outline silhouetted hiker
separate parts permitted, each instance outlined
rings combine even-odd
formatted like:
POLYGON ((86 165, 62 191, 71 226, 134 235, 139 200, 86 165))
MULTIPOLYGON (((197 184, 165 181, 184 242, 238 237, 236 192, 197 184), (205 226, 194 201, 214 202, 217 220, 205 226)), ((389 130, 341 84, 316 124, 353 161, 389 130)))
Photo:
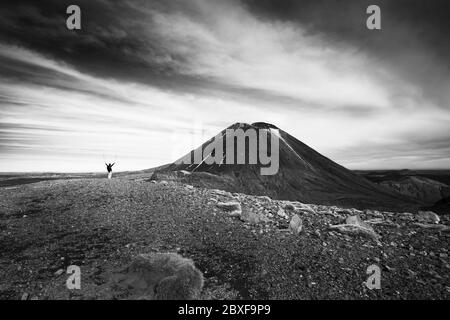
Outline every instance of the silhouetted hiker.
POLYGON ((115 163, 109 164, 105 163, 106 167, 107 167, 108 175, 108 179, 111 179, 112 177, 112 168, 115 163))

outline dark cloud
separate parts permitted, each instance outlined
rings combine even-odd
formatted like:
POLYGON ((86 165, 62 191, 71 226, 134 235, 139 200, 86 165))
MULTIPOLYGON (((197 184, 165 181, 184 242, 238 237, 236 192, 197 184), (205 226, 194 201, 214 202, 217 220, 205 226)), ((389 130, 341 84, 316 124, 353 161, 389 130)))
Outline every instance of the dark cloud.
MULTIPOLYGON (((0 37, 2 41, 21 45, 72 65, 83 72, 104 77, 109 77, 141 82, 169 89, 196 91, 200 88, 222 90, 223 86, 205 78, 191 76, 178 70, 183 66, 185 57, 169 51, 158 34, 152 32, 152 21, 146 13, 147 8, 163 12, 179 12, 208 24, 214 24, 200 7, 184 1, 106 1, 91 1, 81 0, 76 3, 82 8, 82 31, 69 32, 65 27, 66 9, 73 1, 59 0, 29 1, 6 1, 1 3, 0 37)), ((330 0, 243 0, 242 4, 252 13, 262 18, 298 23, 311 34, 323 36, 332 45, 345 47, 351 45, 373 56, 376 61, 386 65, 400 76, 420 87, 429 99, 446 108, 450 102, 450 97, 446 89, 450 84, 450 42, 445 40, 450 33, 449 5, 448 1, 403 0, 391 1, 352 0, 348 1, 330 0), (365 10, 369 4, 378 4, 382 10, 382 31, 370 31, 365 28, 366 15, 365 10)), ((239 1, 229 1, 238 5, 239 1)))
POLYGON ((430 1, 422 0, 380 0, 376 1, 368 0, 285 0, 281 1, 271 0, 244 0, 250 10, 265 18, 269 18, 300 23, 311 33, 322 33, 337 41, 346 41, 354 43, 363 48, 369 49, 380 54, 389 54, 415 48, 409 45, 417 45, 414 41, 419 40, 423 46, 429 48, 439 57, 447 60, 450 49, 450 44, 446 39, 450 31, 450 21, 447 16, 450 9, 450 2, 443 0, 430 1), (380 6, 382 14, 382 30, 369 32, 366 27, 366 8, 373 4, 380 6), (398 38, 405 29, 411 37, 405 38, 398 38))
POLYGON ((1 5, 2 17, 0 21, 0 39, 5 43, 19 45, 34 50, 51 58, 74 66, 82 72, 103 77, 110 77, 156 84, 166 87, 176 86, 178 81, 174 62, 158 43, 149 42, 148 30, 143 27, 147 17, 139 11, 139 2, 132 2, 137 3, 137 7, 130 6, 127 1, 76 1, 82 10, 82 29, 78 31, 69 31, 66 27, 66 9, 73 1, 58 0, 46 1, 2 1, 1 5))
POLYGON ((376 0, 350 0, 346 1, 334 0, 244 0, 249 9, 262 18, 285 21, 290 21, 302 25, 311 34, 324 36, 330 43, 344 47, 351 45, 369 54, 409 81, 418 85, 422 88, 429 98, 437 103, 440 107, 450 108, 450 96, 447 92, 450 82, 450 43, 447 39, 450 33, 450 2, 445 0, 428 1, 424 0, 376 0), (370 31, 366 28, 366 8, 374 3, 381 8, 382 22, 382 30, 370 31))

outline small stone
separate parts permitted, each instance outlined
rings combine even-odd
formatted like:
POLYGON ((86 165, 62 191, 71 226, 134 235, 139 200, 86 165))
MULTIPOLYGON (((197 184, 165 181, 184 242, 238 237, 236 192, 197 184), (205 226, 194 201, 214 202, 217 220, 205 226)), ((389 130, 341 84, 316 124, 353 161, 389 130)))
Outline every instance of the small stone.
POLYGON ((387 265, 384 265, 385 270, 390 271, 388 272, 392 272, 396 270, 396 269, 387 265))
POLYGON ((22 298, 21 296, 21 300, 27 300, 29 296, 29 294, 27 293, 23 293, 22 298))
POLYGON ((281 208, 280 208, 277 213, 277 215, 285 219, 288 219, 289 218, 285 211, 281 208))
POLYGON ((417 273, 409 269, 407 269, 408 274, 412 277, 414 277, 418 274, 417 273))
POLYGON ((54 274, 55 276, 59 276, 63 274, 64 272, 64 270, 62 269, 57 270, 54 274))

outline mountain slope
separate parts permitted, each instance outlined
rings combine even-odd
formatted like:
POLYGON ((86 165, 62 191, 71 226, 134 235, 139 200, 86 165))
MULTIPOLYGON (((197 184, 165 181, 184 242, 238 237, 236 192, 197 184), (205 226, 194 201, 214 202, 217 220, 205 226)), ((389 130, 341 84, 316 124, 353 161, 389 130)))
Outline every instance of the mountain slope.
POLYGON ((380 185, 390 188, 394 190, 399 193, 415 198, 419 199, 427 203, 432 204, 442 199, 450 196, 450 187, 447 185, 437 181, 428 178, 417 176, 411 176, 396 180, 391 180, 380 182, 380 185))
POLYGON ((424 209, 433 211, 433 212, 444 215, 449 215, 450 213, 450 197, 447 197, 440 200, 433 205, 429 207, 424 208, 424 209))
MULTIPOLYGON (((174 171, 183 172, 178 177, 194 185, 256 195, 266 195, 276 199, 292 200, 320 204, 349 206, 363 208, 406 210, 416 210, 418 205, 416 201, 386 189, 373 183, 330 160, 287 133, 267 123, 255 123, 251 125, 241 123, 237 123, 226 129, 241 129, 245 132, 250 129, 260 133, 261 129, 266 132, 268 141, 275 135, 279 140, 279 171, 274 175, 261 175, 260 168, 264 167, 259 161, 255 164, 227 164, 227 152, 225 143, 221 157, 222 162, 208 165, 204 160, 209 156, 216 156, 214 152, 206 156, 201 163, 185 164, 177 161, 161 170, 157 170, 154 176, 155 179, 162 178, 167 179, 174 171)), ((212 142, 210 140, 181 159, 192 159, 195 152, 206 148, 212 142)), ((225 129, 220 134, 225 141, 231 138, 225 129)), ((248 160, 249 148, 246 144, 245 153, 248 160)), ((234 158, 238 157, 235 151, 234 158)), ((257 151, 261 151, 258 146, 257 151)))

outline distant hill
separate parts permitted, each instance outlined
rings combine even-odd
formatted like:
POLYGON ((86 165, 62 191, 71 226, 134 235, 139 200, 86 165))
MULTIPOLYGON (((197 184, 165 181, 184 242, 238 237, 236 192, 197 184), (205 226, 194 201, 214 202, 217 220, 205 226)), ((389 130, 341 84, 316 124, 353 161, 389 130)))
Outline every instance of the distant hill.
MULTIPOLYGON (((351 207, 401 211, 406 210, 415 211, 421 202, 399 194, 369 181, 327 158, 287 133, 273 125, 261 122, 252 124, 236 123, 227 129, 241 129, 245 132, 251 128, 259 133, 262 129, 266 132, 269 141, 274 134, 279 140, 279 171, 274 175, 261 175, 260 170, 263 166, 260 162, 250 165, 226 164, 227 151, 225 143, 222 156, 222 163, 206 164, 204 160, 199 164, 183 164, 177 161, 155 172, 153 179, 181 179, 193 185, 227 190, 233 192, 240 192, 255 195, 266 195, 275 199, 294 200, 309 203, 347 206, 351 207)), ((210 140, 181 159, 192 158, 194 152, 205 149, 211 142, 210 140)), ((226 135, 226 128, 219 134, 226 140, 231 138, 226 135)), ((248 159, 249 149, 246 145, 245 153, 248 159)), ((215 157, 217 155, 213 152, 207 156, 215 157)))
POLYGON ((415 176, 407 177, 398 180, 392 180, 384 181, 380 182, 380 185, 388 187, 400 193, 420 200, 426 203, 432 204, 442 199, 450 196, 450 186, 434 180, 423 177, 415 176))
POLYGON ((428 206, 432 205, 442 199, 450 196, 450 170, 380 170, 366 171, 360 170, 354 172, 373 182, 386 187, 394 191, 414 198, 422 202, 428 206))

